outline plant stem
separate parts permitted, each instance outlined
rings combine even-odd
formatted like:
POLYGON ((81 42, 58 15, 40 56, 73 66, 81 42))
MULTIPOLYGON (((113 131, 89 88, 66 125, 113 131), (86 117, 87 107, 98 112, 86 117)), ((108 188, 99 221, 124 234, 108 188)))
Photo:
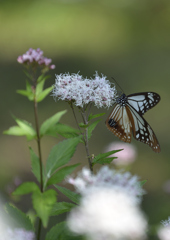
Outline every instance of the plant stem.
MULTIPOLYGON (((93 167, 91 159, 89 152, 88 139, 88 127, 86 127, 85 130, 85 139, 84 137, 85 141, 85 147, 87 156, 90 169, 93 174, 93 167)), ((88 119, 87 121, 88 117, 87 118, 84 110, 81 112, 83 120, 85 125, 88 125, 88 119)))
MULTIPOLYGON (((91 172, 93 172, 93 168, 90 155, 89 153, 88 138, 88 128, 85 129, 85 137, 84 134, 82 132, 80 127, 75 113, 74 108, 72 104, 72 103, 70 104, 72 109, 75 120, 77 124, 79 130, 83 137, 83 138, 85 145, 86 152, 88 160, 89 165, 91 172)), ((87 117, 86 119, 85 111, 83 110, 81 110, 81 112, 84 124, 88 124, 87 118, 88 119, 87 117)))
POLYGON ((72 109, 75 120, 78 128, 84 139, 84 136, 79 125, 77 118, 75 113, 74 108, 71 102, 70 105, 72 109))
POLYGON ((39 125, 38 119, 37 104, 35 97, 34 100, 34 105, 35 121, 36 129, 37 137, 38 153, 39 157, 40 171, 40 187, 42 193, 43 191, 43 175, 42 162, 41 147, 40 140, 39 125))
MULTIPOLYGON (((40 189, 43 194, 43 171, 42 160, 41 147, 39 127, 38 115, 38 111, 36 98, 34 95, 34 107, 35 123, 36 127, 37 139, 38 153, 39 157, 40 173, 40 189)), ((42 227, 42 222, 40 218, 39 217, 37 236, 37 240, 40 240, 41 229, 42 227)))
POLYGON ((40 240, 40 236, 42 224, 42 222, 40 218, 38 220, 38 227, 37 236, 37 240, 40 240))

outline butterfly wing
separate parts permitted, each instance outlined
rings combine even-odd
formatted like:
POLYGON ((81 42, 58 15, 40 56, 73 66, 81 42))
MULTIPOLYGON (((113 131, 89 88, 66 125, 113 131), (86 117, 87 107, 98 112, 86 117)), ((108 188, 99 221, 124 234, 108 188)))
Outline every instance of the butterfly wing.
POLYGON ((137 93, 128 95, 127 98, 128 103, 141 115, 142 115, 147 111, 153 107, 160 101, 160 97, 157 93, 151 92, 140 92, 142 93, 137 93))
POLYGON ((150 126, 142 116, 137 112, 135 108, 134 108, 128 103, 124 106, 121 105, 117 103, 116 102, 111 113, 107 119, 106 121, 106 125, 109 130, 121 140, 129 143, 131 142, 131 138, 132 132, 135 139, 149 145, 152 149, 154 151, 158 153, 161 151, 160 146, 155 134, 150 126))
POLYGON ((149 145, 152 149, 154 151, 157 153, 158 153, 161 151, 159 143, 154 132, 150 126, 143 117, 139 114, 138 113, 131 105, 127 104, 128 108, 129 106, 130 113, 132 117, 131 119, 133 119, 132 122, 132 129, 133 135, 135 139, 149 145))
POLYGON ((115 104, 111 113, 107 119, 106 121, 106 125, 109 130, 121 140, 129 143, 131 142, 132 128, 132 123, 133 119, 129 113, 129 109, 128 106, 123 106, 123 107, 119 104, 115 103, 115 104))

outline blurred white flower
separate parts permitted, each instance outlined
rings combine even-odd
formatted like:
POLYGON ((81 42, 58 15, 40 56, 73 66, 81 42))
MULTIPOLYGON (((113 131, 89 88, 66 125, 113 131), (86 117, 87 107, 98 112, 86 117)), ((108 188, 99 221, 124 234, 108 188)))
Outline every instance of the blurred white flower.
POLYGON ((105 150, 105 152, 111 151, 114 150, 123 149, 123 150, 114 154, 108 157, 114 156, 112 157, 117 157, 117 159, 114 159, 112 163, 114 163, 116 165, 128 165, 135 161, 137 154, 136 147, 135 149, 134 145, 121 142, 113 142, 107 146, 105 150))
POLYGON ((158 230, 158 236, 160 240, 170 240, 170 218, 169 216, 168 220, 162 220, 161 222, 163 226, 159 228, 161 229, 158 230))
POLYGON ((21 228, 17 228, 12 230, 13 229, 8 228, 4 231, 3 236, 1 233, 0 238, 0 240, 35 240, 35 234, 31 231, 27 231, 21 228))
POLYGON ((100 77, 96 71, 96 73, 94 79, 89 79, 85 78, 85 80, 81 75, 77 74, 64 74, 56 75, 56 78, 53 91, 52 90, 52 95, 56 99, 60 99, 66 101, 72 102, 77 106, 82 107, 90 103, 94 103, 95 106, 100 107, 109 107, 113 104, 114 100, 116 97, 116 91, 115 87, 111 87, 110 81, 106 80, 105 76, 100 77))
MULTIPOLYGON (((0 197, 0 213, 1 211, 0 218, 0 240, 35 240, 35 236, 34 232, 25 230, 26 229, 18 228, 14 228, 14 222, 12 221, 11 220, 10 216, 5 213, 3 200, 1 199, 1 195, 0 197)), ((17 180, 17 183, 21 182, 19 181, 17 180)))
POLYGON ((144 217, 139 208, 139 206, 134 199, 134 197, 129 194, 121 188, 111 188, 104 186, 91 186, 88 190, 84 192, 83 196, 80 203, 80 206, 73 209, 68 217, 67 224, 71 231, 76 234, 85 235, 87 239, 96 240, 119 240, 126 239, 130 240, 145 239, 145 233, 147 229, 147 223, 144 217))
POLYGON ((84 168, 78 175, 79 176, 74 179, 72 178, 68 178, 68 182, 73 185, 80 194, 83 195, 92 187, 105 187, 111 189, 121 189, 135 199, 136 202, 140 202, 142 196, 145 192, 140 185, 139 178, 139 177, 135 175, 133 177, 130 172, 126 172, 111 170, 107 167, 109 166, 105 166, 100 169, 96 175, 93 175, 88 169, 84 168))

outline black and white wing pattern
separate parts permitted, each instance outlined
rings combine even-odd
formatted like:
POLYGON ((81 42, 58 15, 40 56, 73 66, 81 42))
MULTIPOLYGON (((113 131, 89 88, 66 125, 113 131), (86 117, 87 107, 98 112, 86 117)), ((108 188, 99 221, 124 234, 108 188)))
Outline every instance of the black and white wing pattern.
POLYGON ((137 93, 128 95, 127 98, 128 103, 141 115, 142 115, 147 111, 153 107, 160 101, 160 97, 157 93, 151 92, 140 92, 142 93, 137 93))
POLYGON ((135 139, 149 145, 152 149, 154 151, 158 153, 160 152, 160 146, 155 134, 150 126, 142 116, 146 111, 150 109, 158 103, 160 99, 159 95, 155 93, 151 93, 152 98, 147 96, 151 95, 148 93, 138 93, 126 96, 127 95, 123 94, 117 99, 115 105, 114 103, 113 109, 106 121, 106 125, 111 132, 118 137, 122 141, 130 143, 132 134, 132 132, 135 139), (143 95, 145 97, 145 101, 144 99, 143 95), (148 100, 152 100, 151 102, 148 100))

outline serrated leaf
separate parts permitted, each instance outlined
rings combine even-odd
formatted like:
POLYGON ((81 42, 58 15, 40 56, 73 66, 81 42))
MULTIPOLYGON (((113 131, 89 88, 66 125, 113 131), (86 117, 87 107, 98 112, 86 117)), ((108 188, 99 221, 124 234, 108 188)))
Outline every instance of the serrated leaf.
POLYGON ((68 212, 77 205, 73 204, 74 203, 62 202, 59 202, 55 203, 51 211, 51 216, 56 216, 62 214, 66 212, 68 212))
POLYGON ((63 141, 59 143, 55 146, 52 149, 47 160, 46 164, 46 168, 47 178, 50 178, 51 176, 57 169, 58 168, 64 165, 69 162, 74 153, 79 142, 80 142, 81 136, 79 137, 71 138, 63 141))
POLYGON ((18 228, 22 228, 29 231, 30 229, 30 231, 34 231, 34 228, 29 217, 24 213, 20 210, 11 204, 6 204, 5 206, 6 210, 11 217, 14 221, 14 224, 16 224, 18 228))
POLYGON ((35 182, 25 182, 23 183, 17 187, 13 193, 13 195, 23 195, 31 193, 35 191, 39 191, 39 188, 35 182))
POLYGON ((27 122, 24 120, 19 119, 14 117, 15 121, 17 122, 18 126, 14 126, 9 128, 8 130, 4 131, 4 134, 10 135, 21 136, 26 136, 26 137, 28 141, 36 138, 36 133, 31 124, 27 122))
POLYGON ((62 235, 65 229, 65 222, 62 222, 55 225, 55 226, 51 228, 49 232, 47 234, 45 240, 59 240, 61 235, 62 235))
POLYGON ((79 136, 78 131, 78 130, 73 128, 69 126, 58 122, 57 124, 53 126, 53 128, 51 127, 46 134, 47 135, 53 136, 56 137, 57 135, 57 133, 66 138, 71 138, 79 136))
POLYGON ((54 184, 60 183, 61 181, 65 179, 65 177, 72 173, 76 167, 80 165, 79 163, 77 164, 76 164, 69 166, 64 167, 60 169, 54 174, 52 176, 48 181, 47 184, 47 186, 54 184))
POLYGON ((15 120, 18 125, 22 130, 23 132, 23 136, 24 134, 27 138, 27 140, 31 140, 35 138, 36 137, 36 133, 34 129, 31 124, 32 123, 28 123, 27 121, 16 118, 15 119, 15 120))
POLYGON ((92 132, 100 121, 102 120, 100 119, 97 120, 91 124, 88 128, 88 139, 90 139, 92 134, 92 132))
POLYGON ((95 118, 100 117, 104 115, 105 115, 105 113, 102 113, 98 114, 94 114, 96 115, 91 114, 89 115, 88 120, 89 121, 95 118))
POLYGON ((48 88, 47 88, 43 91, 38 94, 36 98, 37 102, 41 102, 52 90, 54 87, 52 86, 48 88))
MULTIPOLYGON (((94 157, 94 159, 92 161, 93 164, 95 164, 99 162, 100 161, 101 161, 107 157, 115 153, 123 150, 124 149, 121 149, 117 150, 113 150, 105 153, 101 153, 94 157)), ((112 157, 113 160, 115 157, 112 157)))
POLYGON ((63 110, 65 111, 61 111, 57 113, 43 122, 40 128, 40 135, 42 136, 46 134, 52 130, 54 130, 54 127, 57 122, 58 124, 58 122, 61 118, 67 111, 68 110, 63 110))
POLYGON ((56 201, 56 192, 52 189, 50 189, 42 193, 41 191, 37 192, 37 191, 33 193, 32 198, 33 202, 33 206, 37 214, 40 218, 42 221, 44 227, 47 227, 50 214, 53 207, 56 201))
POLYGON ((80 200, 80 196, 81 198, 80 194, 73 192, 70 190, 66 188, 56 185, 54 185, 58 190, 66 196, 72 201, 77 204, 79 204, 80 200))

